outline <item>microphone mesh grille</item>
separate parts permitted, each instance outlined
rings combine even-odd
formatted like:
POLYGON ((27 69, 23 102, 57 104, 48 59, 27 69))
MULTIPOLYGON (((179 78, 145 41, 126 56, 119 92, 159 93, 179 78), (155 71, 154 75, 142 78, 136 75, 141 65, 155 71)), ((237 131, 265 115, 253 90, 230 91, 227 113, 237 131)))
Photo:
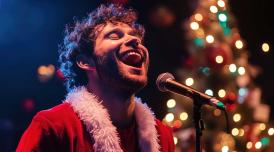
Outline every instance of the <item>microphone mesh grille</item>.
POLYGON ((167 79, 171 79, 174 80, 175 79, 173 75, 169 73, 163 73, 159 75, 156 81, 156 84, 159 90, 163 92, 167 91, 165 87, 165 84, 167 79))

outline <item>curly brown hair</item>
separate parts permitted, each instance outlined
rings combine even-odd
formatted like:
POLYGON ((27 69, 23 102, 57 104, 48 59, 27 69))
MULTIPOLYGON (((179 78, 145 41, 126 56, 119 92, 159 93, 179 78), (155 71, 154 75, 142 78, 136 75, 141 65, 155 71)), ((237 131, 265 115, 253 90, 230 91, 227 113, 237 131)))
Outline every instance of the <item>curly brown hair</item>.
POLYGON ((131 8, 127 9, 120 5, 116 4, 110 4, 106 5, 102 4, 97 9, 87 15, 89 16, 81 21, 75 21, 74 26, 71 27, 67 25, 65 29, 65 35, 63 43, 59 47, 59 55, 60 69, 63 74, 65 78, 65 85, 68 91, 73 88, 79 86, 86 85, 88 81, 87 75, 86 75, 85 71, 79 68, 76 63, 76 59, 78 55, 85 55, 90 57, 94 57, 93 54, 94 42, 99 32, 98 27, 102 25, 104 26, 108 23, 116 23, 121 22, 127 24, 136 30, 141 38, 143 38, 145 30, 144 30, 143 26, 137 23, 137 15, 135 11, 131 8))

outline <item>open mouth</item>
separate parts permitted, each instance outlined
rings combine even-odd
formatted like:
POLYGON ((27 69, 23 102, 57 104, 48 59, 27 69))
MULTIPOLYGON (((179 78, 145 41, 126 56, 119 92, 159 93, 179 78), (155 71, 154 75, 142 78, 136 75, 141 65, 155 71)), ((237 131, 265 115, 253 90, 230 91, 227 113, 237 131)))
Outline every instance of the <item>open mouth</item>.
POLYGON ((141 67, 144 60, 144 56, 142 55, 140 51, 136 50, 130 50, 128 51, 127 51, 119 55, 119 59, 125 64, 131 66, 139 68, 141 67))

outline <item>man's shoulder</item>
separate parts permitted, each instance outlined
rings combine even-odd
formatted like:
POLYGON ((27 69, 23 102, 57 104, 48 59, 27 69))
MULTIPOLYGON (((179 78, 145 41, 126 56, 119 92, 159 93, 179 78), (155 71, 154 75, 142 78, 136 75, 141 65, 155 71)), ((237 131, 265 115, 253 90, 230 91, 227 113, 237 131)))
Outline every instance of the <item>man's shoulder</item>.
POLYGON ((46 122, 52 124, 56 124, 70 121, 79 119, 78 118, 77 115, 73 110, 69 103, 64 103, 57 105, 49 109, 40 111, 35 116, 33 120, 36 121, 41 121, 46 122))

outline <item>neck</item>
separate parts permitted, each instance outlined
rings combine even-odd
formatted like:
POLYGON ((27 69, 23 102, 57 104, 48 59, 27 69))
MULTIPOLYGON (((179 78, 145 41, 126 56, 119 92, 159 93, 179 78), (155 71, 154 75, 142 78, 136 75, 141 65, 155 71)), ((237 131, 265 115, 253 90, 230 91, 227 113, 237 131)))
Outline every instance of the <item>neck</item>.
POLYGON ((107 85, 95 85, 98 83, 90 82, 87 86, 88 91, 91 92, 97 96, 102 102, 103 106, 107 109, 111 119, 114 125, 119 128, 125 128, 131 125, 134 119, 134 113, 135 107, 134 94, 128 94, 128 93, 117 90, 115 90, 107 85))

